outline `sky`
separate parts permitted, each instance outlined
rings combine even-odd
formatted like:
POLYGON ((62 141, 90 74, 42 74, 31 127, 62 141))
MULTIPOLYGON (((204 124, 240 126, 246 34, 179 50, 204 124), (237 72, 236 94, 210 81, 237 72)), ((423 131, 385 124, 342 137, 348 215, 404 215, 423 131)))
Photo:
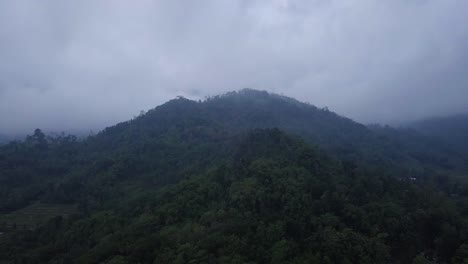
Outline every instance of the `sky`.
POLYGON ((51 0, 0 0, 0 134, 29 133, 37 127, 47 131, 95 131, 128 119, 177 96, 198 99, 244 88, 266 90, 324 107, 362 123, 393 123, 468 111, 468 0, 209 0, 191 1, 169 0, 87 0, 73 1, 51 0))

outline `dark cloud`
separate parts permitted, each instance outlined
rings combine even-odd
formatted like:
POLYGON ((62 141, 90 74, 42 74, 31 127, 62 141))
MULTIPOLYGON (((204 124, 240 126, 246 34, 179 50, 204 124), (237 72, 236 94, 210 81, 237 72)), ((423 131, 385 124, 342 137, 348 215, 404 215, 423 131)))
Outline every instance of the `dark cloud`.
POLYGON ((368 0, 356 1, 336 0, 170 1, 85 0, 81 1, 18 0, 0 1, 0 133, 27 132, 38 126, 47 130, 95 130, 133 116, 178 95, 196 99, 246 87, 270 90, 329 108, 362 122, 387 122, 404 121, 428 116, 468 111, 468 15, 468 0, 402 0, 382 1, 368 0))

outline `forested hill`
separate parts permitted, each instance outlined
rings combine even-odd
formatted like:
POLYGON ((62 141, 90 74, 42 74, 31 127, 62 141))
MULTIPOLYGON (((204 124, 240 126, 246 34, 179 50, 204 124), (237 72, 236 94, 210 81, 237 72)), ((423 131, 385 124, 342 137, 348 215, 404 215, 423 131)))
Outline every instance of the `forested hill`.
MULTIPOLYGON (((119 145, 130 137, 133 142, 138 141, 143 137, 152 138, 167 134, 172 135, 196 128, 200 131, 190 131, 191 137, 196 137, 198 133, 210 133, 214 135, 221 131, 226 134, 234 134, 251 129, 277 127, 289 133, 300 136, 310 143, 315 144, 342 159, 360 162, 373 165, 404 168, 414 171, 420 171, 426 168, 456 171, 467 169, 468 159, 443 142, 417 132, 404 129, 396 129, 385 127, 368 127, 336 114, 326 109, 321 109, 309 104, 303 103, 291 98, 257 90, 246 89, 213 97, 201 102, 192 101, 184 98, 175 99, 154 109, 134 120, 107 129, 96 138, 100 141, 105 142, 110 146, 119 145)), ((446 133, 451 133, 450 127, 446 133)))
POLYGON ((243 90, 197 102, 182 98, 174 99, 132 120, 118 124, 84 140, 64 135, 49 137, 38 129, 23 141, 12 142, 0 147, 0 234, 0 262, 11 263, 463 263, 468 260, 468 185, 464 157, 443 141, 413 130, 375 126, 367 127, 329 111, 285 97, 254 90, 243 90))
POLYGON ((277 130, 255 130, 237 138, 227 159, 202 169, 178 183, 161 189, 135 188, 115 189, 116 193, 106 197, 108 201, 89 212, 66 219, 58 217, 34 230, 17 231, 5 241, 1 241, 0 256, 25 263, 259 263, 437 263, 432 261, 460 263, 466 256, 466 211, 457 201, 437 192, 396 177, 390 172, 378 172, 327 157, 300 140, 292 138, 277 130))

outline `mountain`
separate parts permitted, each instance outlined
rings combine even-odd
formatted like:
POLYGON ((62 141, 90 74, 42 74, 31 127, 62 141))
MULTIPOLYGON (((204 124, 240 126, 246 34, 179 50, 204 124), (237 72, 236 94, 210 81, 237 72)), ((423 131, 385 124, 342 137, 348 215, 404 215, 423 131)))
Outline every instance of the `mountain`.
POLYGON ((254 90, 243 90, 199 101, 177 98, 157 107, 134 119, 116 125, 83 140, 73 136, 48 137, 38 128, 22 142, 13 142, 0 147, 0 234, 0 260, 15 263, 367 263, 460 263, 468 259, 468 209, 468 184, 464 157, 445 142, 412 129, 400 129, 378 126, 365 126, 331 112, 287 97, 254 90))
POLYGON ((468 157, 468 142, 466 138, 468 134, 468 114, 461 114, 457 115, 442 117, 432 118, 416 122, 409 124, 409 127, 416 130, 420 133, 426 135, 430 137, 436 138, 446 143, 464 155, 468 157))
POLYGON ((152 137, 162 133, 167 133, 170 129, 175 130, 196 125, 205 129, 209 126, 226 134, 235 134, 249 129, 278 127, 289 133, 303 137, 310 143, 318 145, 327 151, 336 155, 342 159, 362 162, 379 166, 398 167, 414 170, 421 170, 426 167, 431 167, 437 169, 466 169, 466 159, 455 153, 440 142, 432 142, 430 137, 404 130, 368 127, 336 114, 326 109, 320 109, 312 105, 300 102, 294 99, 262 91, 246 89, 214 97, 202 102, 191 101, 184 98, 175 99, 150 111, 145 115, 107 130, 100 135, 105 139, 109 133, 115 141, 123 135, 138 138, 144 135, 152 137))

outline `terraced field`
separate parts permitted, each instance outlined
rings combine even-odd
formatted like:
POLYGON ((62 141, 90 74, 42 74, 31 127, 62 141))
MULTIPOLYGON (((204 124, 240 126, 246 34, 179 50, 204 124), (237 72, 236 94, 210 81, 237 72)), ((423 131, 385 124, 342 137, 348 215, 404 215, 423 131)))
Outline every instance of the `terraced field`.
POLYGON ((40 225, 44 223, 48 220, 54 217, 59 216, 67 217, 72 214, 76 212, 76 205, 52 204, 36 203, 16 211, 6 214, 0 214, 0 233, 5 233, 12 229, 17 229, 21 228, 28 229, 33 229, 40 225))

